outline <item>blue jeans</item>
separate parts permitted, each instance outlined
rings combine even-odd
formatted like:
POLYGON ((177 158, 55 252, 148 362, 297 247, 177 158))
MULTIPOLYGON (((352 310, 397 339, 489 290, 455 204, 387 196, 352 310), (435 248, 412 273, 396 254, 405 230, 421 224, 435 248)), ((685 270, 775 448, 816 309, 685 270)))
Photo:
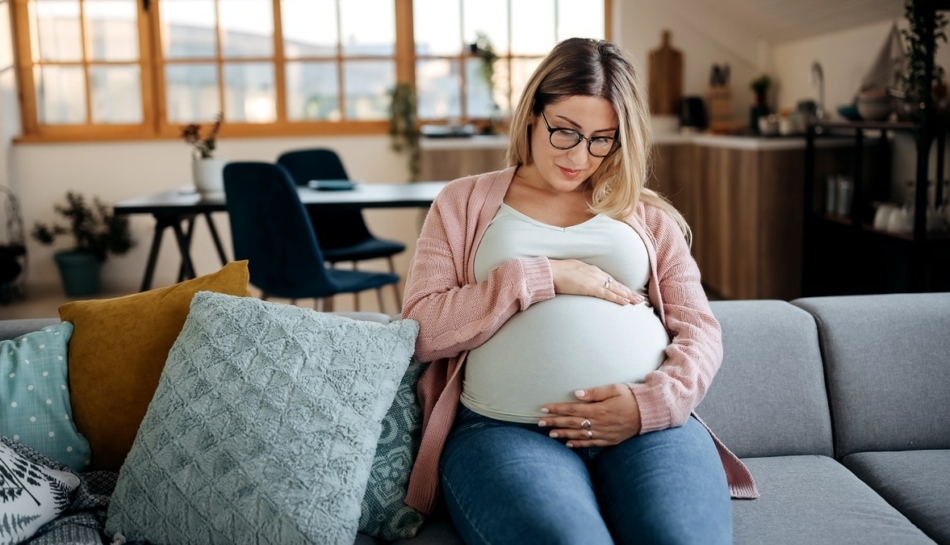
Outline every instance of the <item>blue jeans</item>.
POLYGON ((459 413, 440 460, 440 476, 450 515, 465 544, 604 544, 613 543, 726 544, 732 543, 732 518, 730 498, 724 471, 714 443, 705 428, 692 417, 683 426, 636 436, 612 447, 568 448, 562 441, 548 437, 550 429, 489 419, 459 405, 459 413))

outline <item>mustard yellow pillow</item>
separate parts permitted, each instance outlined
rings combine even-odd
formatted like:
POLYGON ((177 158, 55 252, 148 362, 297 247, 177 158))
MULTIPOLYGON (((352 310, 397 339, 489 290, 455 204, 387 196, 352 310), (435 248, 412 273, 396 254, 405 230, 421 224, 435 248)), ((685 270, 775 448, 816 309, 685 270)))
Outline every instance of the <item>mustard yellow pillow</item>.
POLYGON ((199 291, 208 291, 238 296, 250 296, 248 289, 249 274, 246 260, 230 263, 217 272, 171 286, 113 299, 81 301, 67 303, 59 308, 60 320, 73 323, 74 331, 68 347, 68 370, 73 414, 76 426, 89 442, 92 454, 89 469, 118 471, 131 448, 133 441, 155 391, 170 349, 181 331, 189 311, 192 298, 199 291))

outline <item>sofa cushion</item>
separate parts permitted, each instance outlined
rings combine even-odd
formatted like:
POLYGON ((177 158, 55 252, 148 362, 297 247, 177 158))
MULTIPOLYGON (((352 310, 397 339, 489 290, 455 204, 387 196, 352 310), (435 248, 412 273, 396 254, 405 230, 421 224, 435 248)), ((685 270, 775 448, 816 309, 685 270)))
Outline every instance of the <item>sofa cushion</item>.
POLYGON ((950 293, 928 293, 829 297, 800 299, 792 302, 814 315, 818 325, 821 346, 826 368, 832 415, 835 425, 836 459, 855 452, 950 448, 950 341, 950 293))
POLYGON ((171 286, 118 298, 72 302, 59 307, 60 319, 73 323, 75 330, 69 346, 69 371, 74 417, 79 430, 88 440, 92 449, 91 468, 118 471, 127 454, 156 387, 169 350, 180 332, 188 312, 192 297, 201 289, 236 295, 249 295, 247 261, 229 263, 218 272, 171 286))
POLYGON ((369 479, 362 502, 359 526, 360 532, 390 541, 414 536, 425 520, 424 515, 406 504, 404 500, 407 494, 409 478, 421 441, 422 411, 416 392, 417 383, 426 365, 414 358, 403 376, 393 402, 382 421, 382 432, 377 443, 369 479))
POLYGON ((5 438, 0 443, 0 543, 17 543, 31 537, 40 527, 54 519, 69 505, 70 494, 79 484, 79 478, 71 473, 50 468, 32 461, 7 444, 9 440, 5 438))
POLYGON ((33 448, 54 460, 64 463, 77 472, 85 469, 89 464, 90 450, 88 442, 77 430, 73 420, 67 373, 67 352, 69 340, 74 328, 72 324, 65 322, 47 326, 40 330, 25 334, 15 339, 0 341, 0 433, 33 448))
POLYGON ((931 540, 905 517, 839 463, 830 458, 822 456, 793 456, 787 457, 752 458, 743 460, 752 473, 762 495, 757 500, 741 500, 733 502, 735 544, 782 544, 839 545, 845 543, 868 545, 893 545, 934 544, 931 540))
POLYGON ((350 319, 278 303, 201 292, 195 296, 189 316, 171 352, 152 401, 119 478, 109 509, 106 532, 123 534, 128 540, 162 543, 352 543, 357 534, 360 508, 382 422, 414 351, 418 323, 406 319, 385 324, 350 319))
POLYGON ((947 496, 950 491, 950 450, 919 450, 921 451, 855 453, 844 458, 842 463, 938 543, 950 543, 950 510, 947 496))
POLYGON ((722 326, 724 355, 723 363, 704 400, 697 408, 697 412, 723 442, 740 457, 753 457, 806 454, 832 455, 832 434, 816 326, 813 318, 807 313, 785 302, 777 301, 717 301, 711 303, 713 313, 722 326))

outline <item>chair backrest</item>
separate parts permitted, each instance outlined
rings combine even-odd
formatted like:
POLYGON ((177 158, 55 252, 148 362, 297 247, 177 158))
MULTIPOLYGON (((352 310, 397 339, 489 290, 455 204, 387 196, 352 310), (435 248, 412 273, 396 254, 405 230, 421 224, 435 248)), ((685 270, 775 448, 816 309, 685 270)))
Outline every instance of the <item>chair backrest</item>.
POLYGON ((323 256, 305 208, 301 202, 295 185, 287 171, 279 165, 261 162, 235 162, 226 165, 223 172, 225 192, 235 259, 249 261, 250 282, 269 295, 284 298, 306 298, 327 296, 338 291, 326 272, 323 256))
MULTIPOLYGON (((349 179, 341 160, 334 150, 323 148, 314 148, 289 151, 280 155, 277 160, 277 164, 285 168, 298 186, 306 186, 310 180, 340 180, 349 179)), ((339 248, 355 245, 372 237, 360 210, 324 210, 317 214, 311 213, 310 216, 314 231, 321 245, 326 248, 339 248)))
POLYGON ((342 180, 349 179, 339 156, 332 150, 324 148, 315 148, 290 151, 281 154, 276 162, 287 170, 297 185, 307 185, 310 180, 342 180))

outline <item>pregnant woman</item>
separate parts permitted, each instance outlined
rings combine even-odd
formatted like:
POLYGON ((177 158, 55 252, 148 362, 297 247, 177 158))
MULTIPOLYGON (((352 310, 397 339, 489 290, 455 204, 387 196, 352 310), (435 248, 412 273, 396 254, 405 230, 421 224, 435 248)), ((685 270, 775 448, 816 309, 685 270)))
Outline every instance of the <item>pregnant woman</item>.
POLYGON ((700 274, 689 252, 689 229, 680 213, 647 186, 650 151, 649 112, 633 68, 613 43, 575 38, 559 43, 531 76, 512 119, 507 169, 453 181, 442 191, 428 214, 407 279, 404 316, 420 322, 416 357, 429 363, 417 387, 424 410, 424 431, 405 502, 426 513, 432 512, 441 486, 451 518, 465 543, 731 543, 732 534, 730 495, 749 498, 758 495, 748 471, 692 413, 707 390, 722 360, 721 333, 700 284, 700 274))

